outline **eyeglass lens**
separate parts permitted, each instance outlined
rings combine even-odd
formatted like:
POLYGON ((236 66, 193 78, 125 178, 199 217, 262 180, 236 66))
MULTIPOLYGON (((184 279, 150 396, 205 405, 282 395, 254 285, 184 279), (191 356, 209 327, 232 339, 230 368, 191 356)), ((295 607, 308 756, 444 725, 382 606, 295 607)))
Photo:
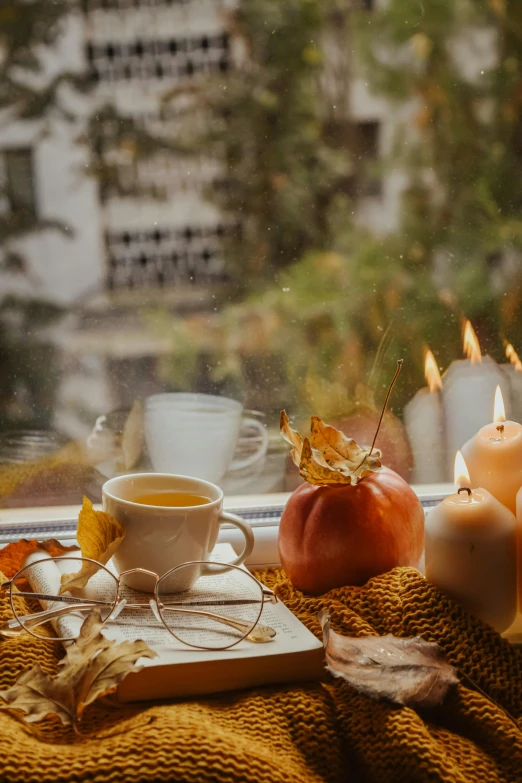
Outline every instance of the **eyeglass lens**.
POLYGON ((186 564, 173 569, 161 578, 158 585, 158 600, 163 621, 172 634, 186 644, 207 649, 219 649, 233 645, 249 634, 259 620, 263 605, 263 595, 261 585, 245 570, 217 564, 213 565, 213 573, 196 579, 199 566, 195 564, 186 564))
MULTIPOLYGON (((152 597, 150 593, 140 593, 122 584, 120 596, 135 607, 122 612, 115 621, 110 620, 106 628, 109 635, 117 637, 118 628, 127 639, 131 636, 138 622, 140 631, 135 633, 136 638, 146 638, 150 633, 152 643, 174 644, 173 636, 183 644, 205 649, 224 649, 239 642, 249 634, 258 622, 263 608, 262 586, 244 569, 214 564, 210 576, 200 576, 204 563, 188 563, 171 570, 159 580, 157 593, 159 613, 164 625, 163 637, 150 611, 149 602, 152 597)), ((115 575, 102 566, 91 576, 86 586, 60 595, 61 575, 79 572, 86 561, 79 558, 66 557, 62 558, 44 558, 25 567, 13 581, 11 594, 14 613, 21 625, 38 638, 57 638, 63 641, 77 639, 83 621, 92 608, 99 607, 102 613, 102 619, 106 619, 115 607, 118 597, 118 581, 115 575), (47 609, 57 610, 52 618, 39 622, 36 615, 47 609)))

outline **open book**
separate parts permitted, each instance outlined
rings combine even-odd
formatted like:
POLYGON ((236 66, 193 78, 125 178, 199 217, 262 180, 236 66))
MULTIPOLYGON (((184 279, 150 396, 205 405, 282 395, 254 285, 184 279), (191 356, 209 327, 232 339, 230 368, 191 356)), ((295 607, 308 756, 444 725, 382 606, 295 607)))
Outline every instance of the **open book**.
MULTIPOLYGON (((179 642, 156 621, 152 612, 124 609, 116 621, 107 623, 102 630, 105 636, 116 641, 142 639, 158 654, 158 658, 140 660, 144 667, 141 671, 129 674, 119 687, 118 698, 122 701, 130 701, 192 696, 275 683, 318 679, 324 671, 323 644, 281 603, 265 604, 260 622, 277 630, 275 637, 264 644, 255 644, 244 640, 229 650, 205 650, 193 649, 179 642)), ((42 567, 39 571, 38 582, 31 585, 35 592, 58 594, 61 574, 70 571, 70 565, 65 561, 57 567, 51 562, 44 562, 48 557, 43 553, 38 553, 42 567)), ((59 635, 65 637, 76 636, 82 621, 79 617, 69 614, 54 621, 59 635)), ((104 573, 99 571, 88 583, 88 598, 105 599, 104 573)), ((218 544, 212 555, 219 561, 230 561, 235 555, 230 544, 218 544)), ((133 590, 125 587, 125 597, 132 600, 133 590)), ((227 575, 233 581, 234 571, 227 575)), ((43 603, 45 608, 50 608, 48 601, 43 603)))

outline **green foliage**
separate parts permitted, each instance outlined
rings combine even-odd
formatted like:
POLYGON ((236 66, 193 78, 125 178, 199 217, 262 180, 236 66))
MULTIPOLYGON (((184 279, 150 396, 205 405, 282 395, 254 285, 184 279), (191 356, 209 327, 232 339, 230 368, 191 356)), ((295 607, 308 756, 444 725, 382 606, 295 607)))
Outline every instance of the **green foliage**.
POLYGON ((132 117, 121 115, 113 104, 106 104, 101 107, 89 118, 85 134, 85 141, 89 148, 91 161, 90 172, 97 180, 102 200, 109 196, 128 197, 145 195, 155 198, 162 198, 163 194, 156 188, 152 187, 147 190, 140 184, 136 175, 136 167, 139 162, 150 158, 160 153, 165 152, 179 156, 187 154, 187 145, 172 139, 151 134, 132 117))
POLYGON ((515 174, 522 162, 520 135, 522 128, 522 7, 516 2, 473 0, 442 0, 421 6, 413 0, 391 0, 387 7, 372 15, 371 24, 358 30, 359 49, 366 63, 366 74, 373 87, 392 101, 416 100, 415 111, 409 126, 401 127, 397 141, 398 161, 411 180, 404 199, 401 233, 415 250, 429 269, 436 271, 439 292, 455 312, 465 312, 477 326, 482 342, 500 358, 501 350, 500 332, 507 332, 521 343, 520 307, 522 232, 522 181, 515 174), (490 54, 484 56, 484 39, 489 38, 490 54), (403 57, 382 57, 390 49, 403 57))
MULTIPOLYGON (((82 75, 61 72, 49 80, 41 79, 42 47, 51 47, 57 44, 67 16, 76 9, 72 0, 8 0, 0 6, 0 46, 2 53, 0 64, 0 110, 6 111, 13 120, 43 120, 54 115, 72 119, 62 101, 63 85, 83 86, 82 75)), ((27 427, 49 427, 58 377, 56 350, 38 334, 41 330, 60 314, 59 308, 32 300, 5 296, 0 299, 0 363, 2 367, 0 382, 0 430, 27 427)), ((0 216, 0 271, 12 274, 23 274, 27 271, 25 261, 16 241, 25 236, 49 230, 66 231, 60 220, 42 219, 29 208, 5 212, 0 216)))
MULTIPOLYGON (((246 357, 277 356, 286 377, 287 404, 320 413, 329 397, 345 408, 361 397, 381 396, 399 356, 407 360, 393 396, 397 411, 423 382, 422 351, 427 342, 443 368, 461 355, 460 323, 464 315, 472 319, 484 350, 502 362, 504 335, 522 349, 522 179, 517 175, 522 161, 522 5, 516 0, 440 0, 425 4, 414 0, 392 0, 371 13, 353 13, 352 4, 298 0, 245 0, 230 21, 231 30, 243 43, 244 56, 239 68, 214 84, 207 104, 216 120, 214 141, 226 174, 218 199, 225 211, 239 221, 243 231, 228 236, 233 280, 245 289, 243 302, 223 312, 220 360, 245 387, 247 396, 261 391, 250 387, 244 369, 246 357), (353 227, 351 197, 358 193, 346 187, 358 160, 348 98, 343 105, 329 96, 348 96, 347 81, 353 73, 364 76, 373 91, 387 99, 391 112, 397 104, 395 140, 382 169, 406 174, 399 228, 380 237, 353 227)), ((271 379, 267 378, 264 399, 278 406, 271 379)), ((198 351, 197 333, 191 347, 198 351)))
MULTIPOLYGON (((59 51, 62 34, 72 15, 80 13, 77 0, 5 0, 0 7, 0 110, 4 110, 12 120, 32 122, 32 128, 43 135, 48 132, 51 120, 74 121, 78 119, 72 110, 71 91, 88 91, 93 84, 87 71, 71 73, 62 68, 45 77, 45 61, 53 50, 59 51)), ((0 355, 3 371, 0 387, 0 428, 28 426, 49 427, 53 408, 53 397, 58 381, 57 353, 51 345, 45 343, 39 332, 47 318, 59 318, 60 309, 31 300, 4 298, 0 295, 0 355)), ((181 151, 178 144, 151 136, 131 118, 121 116, 113 106, 97 107, 87 124, 86 134, 77 141, 88 144, 91 161, 90 170, 97 179, 102 197, 109 193, 130 196, 143 192, 136 186, 124 187, 122 173, 127 175, 129 166, 162 150, 181 151), (127 168, 122 172, 122 160, 127 168)), ((23 275, 28 272, 19 240, 46 231, 60 231, 70 238, 73 232, 58 220, 43 219, 35 209, 7 209, 0 216, 0 271, 23 275)), ((9 204, 9 193, 0 193, 9 204)))
POLYGON ((74 11, 76 7, 74 0, 9 0, 5 0, 0 9, 0 47, 2 51, 2 58, 0 64, 0 108, 8 109, 14 116, 24 119, 37 119, 54 109, 70 118, 68 111, 61 106, 60 93, 62 85, 68 82, 77 87, 83 82, 78 74, 63 72, 42 85, 40 79, 35 79, 41 68, 42 46, 50 47, 56 44, 62 31, 66 17, 74 11))
POLYGON ((200 148, 218 159, 223 166, 223 178, 212 195, 232 222, 227 249, 232 270, 246 286, 271 278, 275 270, 296 261, 311 247, 327 247, 329 243, 328 219, 330 211, 353 169, 352 157, 331 137, 333 109, 327 106, 320 82, 323 62, 320 34, 332 15, 336 4, 328 0, 262 0, 242 0, 236 12, 228 18, 228 27, 234 43, 235 63, 230 72, 202 84, 196 100, 198 107, 205 106, 210 129, 200 140, 200 148))

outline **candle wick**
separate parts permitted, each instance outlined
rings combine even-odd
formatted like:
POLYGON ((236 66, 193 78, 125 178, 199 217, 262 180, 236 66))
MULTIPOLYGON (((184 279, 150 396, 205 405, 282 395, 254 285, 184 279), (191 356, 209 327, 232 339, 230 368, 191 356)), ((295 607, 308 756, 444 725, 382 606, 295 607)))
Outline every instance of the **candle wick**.
POLYGON ((504 424, 500 423, 501 424, 498 424, 496 428, 498 432, 502 435, 504 432, 504 424))
POLYGON ((467 492, 469 498, 472 494, 472 492, 470 488, 468 487, 460 487, 458 490, 458 494, 460 494, 462 492, 467 492))

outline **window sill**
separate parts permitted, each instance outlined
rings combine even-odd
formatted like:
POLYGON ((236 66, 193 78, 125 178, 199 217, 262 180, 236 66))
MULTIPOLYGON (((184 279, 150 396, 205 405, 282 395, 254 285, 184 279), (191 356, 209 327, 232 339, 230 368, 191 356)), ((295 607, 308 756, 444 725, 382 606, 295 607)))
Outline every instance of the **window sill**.
MULTIPOLYGON (((80 509, 79 505, 68 506, 53 506, 0 509, 0 528, 13 525, 36 522, 50 522, 70 520, 76 520, 80 509)), ((224 498, 224 508, 232 511, 251 510, 266 510, 283 508, 291 494, 286 492, 268 494, 232 495, 224 498)), ((451 483, 431 485, 411 485, 413 489, 427 508, 452 492, 454 488, 451 483)), ((254 519, 251 523, 253 527, 257 526, 254 519)), ((101 505, 97 504, 96 508, 101 509, 101 505)))
MULTIPOLYGON (((277 542, 278 526, 281 513, 291 493, 227 496, 224 501, 224 507, 244 516, 254 530, 255 540, 254 550, 245 563, 250 569, 279 565, 277 542)), ((74 542, 78 514, 80 505, 68 506, 41 507, 9 509, 0 510, 0 546, 24 538, 43 540, 47 538, 56 538, 66 543, 74 542)), ((413 487, 427 510, 453 491, 454 487, 450 483, 439 485, 418 485, 413 487)), ((238 552, 243 543, 242 534, 233 526, 224 524, 221 529, 218 541, 230 543, 238 552)))

